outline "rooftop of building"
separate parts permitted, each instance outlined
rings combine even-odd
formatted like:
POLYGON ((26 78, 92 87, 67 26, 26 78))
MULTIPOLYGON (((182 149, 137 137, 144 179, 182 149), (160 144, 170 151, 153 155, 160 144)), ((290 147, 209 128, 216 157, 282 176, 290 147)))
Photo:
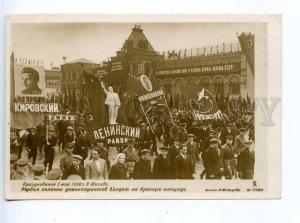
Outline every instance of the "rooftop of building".
POLYGON ((135 50, 141 50, 150 52, 154 52, 154 49, 150 42, 148 40, 146 36, 144 35, 143 30, 140 25, 134 25, 134 27, 132 30, 132 31, 127 39, 123 45, 122 50, 126 51, 135 50))
POLYGON ((97 63, 93 61, 85 58, 80 58, 67 62, 67 64, 82 63, 92 64, 96 64, 97 63))

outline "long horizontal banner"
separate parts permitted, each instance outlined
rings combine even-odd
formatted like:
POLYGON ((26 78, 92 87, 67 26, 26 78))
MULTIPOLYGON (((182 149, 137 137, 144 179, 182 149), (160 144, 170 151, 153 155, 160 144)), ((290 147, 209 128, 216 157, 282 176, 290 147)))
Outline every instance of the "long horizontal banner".
POLYGON ((141 129, 138 127, 129 126, 121 124, 116 124, 118 125, 112 125, 104 126, 100 128, 93 131, 92 130, 92 135, 95 140, 105 140, 108 145, 122 145, 127 143, 129 138, 133 138, 137 139, 140 138, 141 129))
POLYGON ((164 95, 164 94, 163 90, 158 90, 160 91, 156 91, 145 95, 139 96, 139 98, 138 98, 140 102, 141 102, 153 99, 164 95))
POLYGON ((234 64, 217 65, 213 65, 205 66, 186 68, 174 69, 163 70, 159 70, 155 73, 158 75, 172 75, 186 73, 205 73, 222 72, 226 72, 239 71, 240 69, 240 64, 236 64, 238 63, 234 64))

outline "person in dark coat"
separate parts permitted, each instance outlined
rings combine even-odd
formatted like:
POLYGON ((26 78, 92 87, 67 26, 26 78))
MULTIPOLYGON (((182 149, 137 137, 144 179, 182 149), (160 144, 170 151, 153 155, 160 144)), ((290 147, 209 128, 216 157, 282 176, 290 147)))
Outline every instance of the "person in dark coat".
POLYGON ((58 145, 60 149, 63 149, 64 147, 64 136, 67 132, 67 125, 66 121, 62 120, 58 121, 58 122, 56 126, 58 138, 58 145))
POLYGON ((32 159, 32 166, 35 165, 36 160, 38 151, 39 142, 39 138, 36 132, 36 128, 32 128, 29 133, 26 140, 26 146, 28 150, 28 159, 32 159))
POLYGON ((173 144, 175 139, 178 138, 178 134, 180 130, 180 128, 178 124, 174 123, 170 128, 169 132, 170 138, 170 143, 173 144))
POLYGON ((62 147, 63 147, 64 150, 66 145, 66 144, 75 142, 75 139, 74 128, 70 126, 68 127, 67 128, 67 132, 64 134, 62 147))
POLYGON ((134 143, 134 139, 130 138, 128 140, 128 145, 123 151, 123 152, 126 156, 126 160, 125 164, 127 167, 128 172, 130 180, 131 178, 132 180, 133 176, 134 168, 135 164, 137 161, 139 157, 138 156, 138 151, 135 147, 134 143))
POLYGON ((220 156, 219 143, 219 139, 215 138, 214 138, 210 140, 210 145, 203 155, 203 160, 206 171, 206 179, 221 179, 221 171, 220 156))
POLYGON ((91 148, 91 144, 87 134, 89 133, 85 130, 84 129, 83 134, 82 134, 77 137, 75 141, 74 154, 76 154, 80 155, 83 159, 83 161, 87 158, 88 154, 88 149, 91 148))
POLYGON ((153 166, 153 178, 156 179, 172 179, 172 171, 170 158, 171 157, 167 156, 168 151, 168 147, 161 147, 160 150, 161 151, 158 157, 155 158, 153 166))
POLYGON ((223 130, 222 128, 221 135, 221 141, 222 145, 226 143, 227 136, 233 136, 233 140, 235 137, 235 136, 232 129, 230 125, 226 125, 226 126, 223 130))
POLYGON ((180 154, 175 158, 174 163, 174 173, 175 179, 193 179, 194 170, 192 161, 188 155, 187 154, 187 146, 184 144, 180 146, 180 154))
POLYGON ((216 138, 216 133, 215 131, 206 129, 206 127, 205 125, 204 127, 206 130, 207 134, 207 135, 200 143, 201 158, 202 158, 204 169, 200 175, 201 180, 202 179, 204 178, 204 174, 207 178, 206 166, 207 162, 205 161, 207 160, 206 157, 207 154, 206 153, 207 150, 210 146, 210 140, 214 138, 216 138))
POLYGON ((84 159, 79 155, 73 155, 73 164, 74 165, 70 166, 64 170, 63 175, 61 179, 64 180, 66 180, 69 176, 73 175, 77 175, 81 177, 84 181, 85 179, 85 168, 81 165, 81 161, 84 159))
POLYGON ((187 138, 188 133, 186 127, 187 127, 187 123, 185 122, 184 122, 180 124, 180 128, 178 134, 178 138, 180 139, 180 143, 182 144, 186 142, 188 137, 187 138))
POLYGON ((106 160, 107 168, 109 172, 111 165, 109 157, 108 149, 105 145, 105 140, 98 140, 96 144, 97 144, 95 148, 99 152, 100 158, 106 160))
POLYGON ((140 136, 136 141, 136 146, 138 150, 149 149, 151 145, 152 139, 153 138, 149 127, 145 122, 141 122, 140 125, 141 127, 140 136))
POLYGON ((185 144, 187 145, 188 151, 187 155, 192 159, 193 165, 195 168, 195 164, 200 160, 198 152, 199 151, 198 144, 194 141, 195 135, 193 134, 188 134, 188 140, 185 144))
POLYGON ((59 166, 63 173, 68 167, 69 167, 73 165, 73 150, 74 144, 72 143, 68 143, 66 146, 65 150, 65 154, 64 155, 60 160, 60 164, 59 166))
POLYGON ((43 155, 42 154, 42 150, 45 145, 46 131, 46 125, 43 123, 41 123, 41 124, 37 126, 37 134, 39 137, 39 146, 38 148, 39 156, 43 155))
POLYGON ((57 141, 57 137, 56 137, 54 128, 49 127, 48 134, 48 139, 46 139, 44 150, 45 156, 44 165, 46 169, 48 165, 48 170, 49 172, 52 168, 53 162, 54 160, 55 150, 54 146, 55 147, 57 141))
POLYGON ((237 174, 236 165, 236 156, 234 148, 232 146, 233 140, 233 136, 231 135, 227 135, 226 139, 226 143, 221 147, 220 160, 221 166, 224 172, 224 175, 226 179, 232 179, 234 176, 236 179, 237 174))
POLYGON ((180 153, 180 142, 179 138, 175 138, 173 144, 174 145, 170 147, 168 152, 167 155, 169 158, 171 165, 172 178, 174 179, 175 178, 174 167, 174 163, 175 159, 180 153))
POLYGON ((17 131, 18 130, 11 129, 10 132, 10 153, 14 153, 18 155, 18 159, 20 159, 22 154, 22 145, 20 137, 17 131))
POLYGON ((135 163, 134 168, 133 175, 133 179, 152 179, 151 165, 150 158, 150 150, 146 149, 145 149, 140 152, 141 154, 141 158, 135 163))
POLYGON ((111 168, 109 175, 109 179, 117 179, 119 180, 124 179, 128 179, 128 174, 127 169, 125 163, 126 155, 123 153, 121 153, 117 155, 116 162, 111 168))
POLYGON ((244 179, 253 179, 254 173, 255 155, 255 153, 253 149, 253 142, 251 141, 247 141, 243 143, 245 143, 246 147, 240 154, 238 157, 237 166, 238 171, 241 173, 241 178, 244 179))

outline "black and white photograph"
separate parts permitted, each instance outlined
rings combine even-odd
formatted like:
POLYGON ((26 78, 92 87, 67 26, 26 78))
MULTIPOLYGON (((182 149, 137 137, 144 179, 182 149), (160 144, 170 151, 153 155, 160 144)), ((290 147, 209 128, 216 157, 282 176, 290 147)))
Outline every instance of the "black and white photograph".
POLYGON ((8 36, 7 51, 9 108, 9 144, 6 150, 10 167, 6 179, 11 185, 9 190, 12 197, 24 194, 29 198, 31 193, 36 197, 43 193, 46 199, 56 193, 60 196, 83 193, 80 198, 85 199, 84 194, 87 189, 101 197, 103 193, 124 192, 129 198, 132 187, 126 185, 139 183, 138 191, 192 193, 184 185, 192 184, 196 187, 201 187, 201 193, 208 192, 207 196, 219 191, 247 193, 268 191, 268 154, 264 147, 264 134, 257 130, 257 115, 260 101, 255 96, 264 91, 267 76, 266 72, 267 44, 267 22, 210 22, 202 21, 168 22, 146 21, 110 22, 106 21, 56 22, 37 20, 26 21, 12 20, 7 23, 8 36), (165 181, 174 187, 163 187, 165 181), (245 184, 241 189, 239 184, 245 184))

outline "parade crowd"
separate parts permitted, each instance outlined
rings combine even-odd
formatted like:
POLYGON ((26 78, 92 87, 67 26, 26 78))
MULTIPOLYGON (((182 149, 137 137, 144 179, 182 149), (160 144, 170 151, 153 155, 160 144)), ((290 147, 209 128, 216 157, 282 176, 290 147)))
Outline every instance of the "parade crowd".
POLYGON ((255 159, 254 144, 254 117, 253 113, 244 112, 225 120, 216 120, 208 122, 203 121, 199 122, 192 120, 188 113, 180 110, 172 111, 173 123, 166 124, 162 123, 162 127, 159 133, 152 133, 144 120, 137 125, 141 127, 141 137, 137 139, 129 138, 126 145, 115 147, 108 147, 103 139, 92 143, 89 136, 89 131, 86 124, 60 120, 49 125, 41 124, 26 131, 11 129, 10 138, 10 180, 60 180, 80 180, 127 179, 247 179, 253 179, 255 159), (54 157, 58 157, 58 164, 54 164, 54 157), (116 152, 115 156, 111 158, 113 148, 116 152), (37 163, 37 158, 43 161, 37 163), (201 167, 201 172, 195 171, 201 167))

